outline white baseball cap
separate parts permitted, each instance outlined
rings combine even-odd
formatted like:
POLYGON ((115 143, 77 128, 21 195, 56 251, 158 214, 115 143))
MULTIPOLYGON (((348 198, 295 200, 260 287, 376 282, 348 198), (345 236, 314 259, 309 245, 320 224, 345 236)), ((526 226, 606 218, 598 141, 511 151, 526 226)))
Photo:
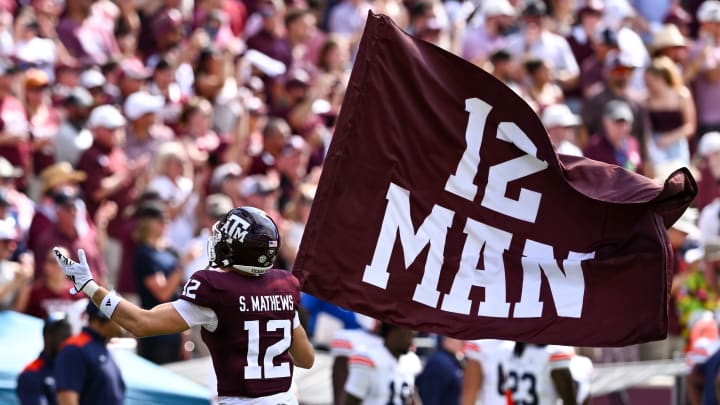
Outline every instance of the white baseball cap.
POLYGON ((698 147, 698 152, 701 156, 705 157, 715 152, 720 151, 720 132, 713 131, 704 134, 700 140, 698 147))
POLYGON ((714 0, 707 0, 702 3, 698 9, 697 13, 697 17, 700 22, 720 22, 720 1, 714 0))
POLYGON ((95 69, 88 69, 83 72, 80 76, 80 82, 81 86, 85 88, 90 89, 103 86, 106 84, 106 79, 104 75, 99 71, 95 69))
POLYGON ((517 13, 515 9, 508 0, 495 0, 491 1, 486 1, 482 7, 482 13, 485 17, 502 16, 515 16, 517 13))
POLYGON ((125 115, 129 120, 134 120, 148 113, 157 113, 162 109, 165 104, 165 101, 163 97, 159 95, 154 95, 144 91, 141 91, 131 94, 126 100, 123 107, 125 115))
POLYGON ((115 129, 125 126, 127 122, 125 118, 116 107, 109 105, 102 105, 93 109, 88 119, 87 126, 89 128, 94 128, 99 127, 115 129))
POLYGON ((546 107, 543 111, 541 121, 546 128, 561 127, 571 127, 579 125, 580 121, 579 117, 571 112, 568 106, 564 104, 557 104, 546 107))

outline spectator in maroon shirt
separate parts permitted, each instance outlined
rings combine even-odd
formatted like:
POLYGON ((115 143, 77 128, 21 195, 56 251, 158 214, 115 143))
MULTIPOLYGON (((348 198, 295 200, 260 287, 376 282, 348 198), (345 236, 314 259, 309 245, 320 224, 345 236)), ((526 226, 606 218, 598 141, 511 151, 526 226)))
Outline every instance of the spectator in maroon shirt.
POLYGON ((122 148, 125 141, 125 130, 126 120, 114 106, 104 105, 95 108, 91 113, 87 125, 93 134, 94 139, 92 147, 82 153, 76 168, 85 172, 88 176, 82 185, 83 194, 91 216, 93 216, 101 203, 107 200, 114 201, 117 205, 119 215, 108 225, 108 234, 112 237, 117 237, 117 233, 123 228, 118 223, 123 217, 124 210, 132 204, 138 192, 139 187, 149 161, 147 158, 129 162, 122 148))
POLYGON ((57 190, 53 195, 53 199, 56 209, 56 219, 52 228, 46 230, 44 234, 39 238, 34 252, 36 261, 36 277, 43 277, 45 269, 43 265, 45 259, 55 246, 61 246, 66 248, 70 251, 85 250, 89 263, 93 263, 94 276, 106 281, 107 273, 106 268, 101 256, 100 242, 96 229, 92 224, 82 229, 78 229, 77 225, 78 214, 82 205, 79 194, 71 187, 57 190))
POLYGON ((599 133, 593 134, 583 152, 585 157, 603 162, 620 166, 628 170, 643 174, 643 164, 640 145, 637 139, 630 132, 633 120, 633 113, 628 103, 617 100, 612 100, 604 107, 603 122, 603 130, 599 133))
POLYGON ((263 149, 261 153, 253 157, 247 170, 247 175, 266 174, 275 167, 277 158, 280 154, 290 138, 291 134, 290 128, 285 120, 281 118, 271 118, 264 127, 263 132, 263 149))
MULTIPOLYGON (((55 258, 54 252, 49 251, 40 265, 43 267, 43 276, 37 279, 33 284, 31 289, 28 303, 25 313, 40 318, 46 318, 50 313, 57 312, 62 312, 67 313, 72 304, 81 299, 85 298, 85 294, 72 294, 69 292, 73 285, 59 266, 55 258)), ((60 248, 65 255, 70 253, 64 248, 60 248)))
POLYGON ((277 10, 274 5, 266 4, 258 11, 262 17, 262 26, 259 32, 249 38, 246 42, 249 49, 255 49, 272 58, 283 62, 288 69, 292 64, 292 46, 285 36, 285 28, 283 24, 283 20, 284 10, 277 10))
MULTIPOLYGON (((36 210, 29 228, 26 245, 28 249, 34 251, 37 245, 38 239, 52 226, 56 219, 55 204, 52 197, 54 193, 61 189, 70 187, 79 192, 79 184, 86 179, 86 173, 74 170, 69 162, 59 162, 48 167, 40 173, 41 184, 41 195, 36 210)), ((81 220, 87 220, 86 214, 81 220)))
POLYGON ((580 85, 583 99, 587 99, 591 98, 599 93, 603 90, 603 76, 605 63, 605 59, 609 52, 618 49, 617 34, 611 28, 605 28, 597 33, 592 43, 594 53, 585 59, 580 66, 580 85))

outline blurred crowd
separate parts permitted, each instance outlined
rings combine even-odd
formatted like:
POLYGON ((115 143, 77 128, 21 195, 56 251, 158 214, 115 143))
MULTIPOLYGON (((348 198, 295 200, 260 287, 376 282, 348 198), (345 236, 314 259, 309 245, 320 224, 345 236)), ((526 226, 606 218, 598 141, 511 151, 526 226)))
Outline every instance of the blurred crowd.
MULTIPOLYGON (((699 319, 714 319, 720 302, 717 268, 720 263, 720 35, 720 0, 205 0, 1 0, 0 5, 0 309, 12 309, 44 318, 54 312, 85 308, 68 292, 70 286, 51 256, 51 246, 60 245, 73 255, 82 247, 98 279, 146 308, 175 299, 190 274, 208 263, 204 247, 213 223, 234 206, 252 205, 269 212, 283 233, 279 267, 292 268, 368 11, 385 14, 412 35, 435 44, 484 69, 513 89, 538 113, 557 152, 602 160, 662 181, 678 167, 689 167, 701 190, 694 205, 668 232, 676 255, 668 340, 632 348, 587 350, 594 361, 678 358, 693 348, 692 329, 699 319)), ((199 349, 195 338, 173 336, 140 340, 137 352, 161 364, 187 357, 199 349)), ((314 325, 319 312, 331 313, 341 326, 361 327, 356 318, 306 296, 310 331, 320 345, 332 341, 332 332, 314 325)))

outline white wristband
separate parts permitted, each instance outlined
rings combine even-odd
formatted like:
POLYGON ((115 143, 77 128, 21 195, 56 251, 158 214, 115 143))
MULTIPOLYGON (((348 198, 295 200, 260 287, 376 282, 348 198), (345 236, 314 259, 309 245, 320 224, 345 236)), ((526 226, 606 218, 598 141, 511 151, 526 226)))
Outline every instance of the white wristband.
POLYGON ((109 318, 111 318, 114 312, 121 300, 121 298, 117 296, 114 292, 109 292, 102 300, 99 309, 103 314, 109 318))
POLYGON ((98 290, 99 286, 95 281, 91 279, 85 285, 82 289, 81 291, 82 291, 92 300, 93 297, 96 291, 98 290))

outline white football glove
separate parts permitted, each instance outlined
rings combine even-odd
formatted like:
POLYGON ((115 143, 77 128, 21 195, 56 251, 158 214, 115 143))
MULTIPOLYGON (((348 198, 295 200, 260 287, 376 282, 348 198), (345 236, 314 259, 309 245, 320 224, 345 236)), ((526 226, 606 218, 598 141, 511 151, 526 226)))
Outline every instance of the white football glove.
POLYGON ((85 253, 83 249, 78 249, 78 255, 80 262, 79 264, 66 256, 55 246, 53 250, 58 263, 68 278, 72 280, 74 286, 70 291, 71 294, 76 294, 84 289, 93 279, 92 274, 88 265, 85 253))

